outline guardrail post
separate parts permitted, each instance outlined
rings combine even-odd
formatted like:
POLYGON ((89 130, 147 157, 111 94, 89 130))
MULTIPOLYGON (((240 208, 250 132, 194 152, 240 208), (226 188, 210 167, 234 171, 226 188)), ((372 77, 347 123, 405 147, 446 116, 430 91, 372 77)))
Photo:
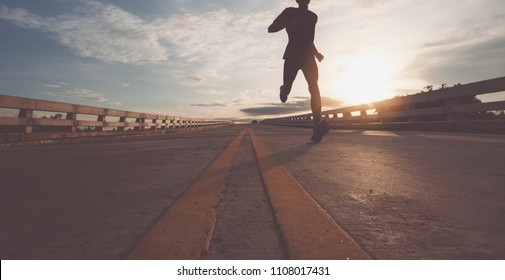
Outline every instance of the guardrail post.
MULTIPOLYGON (((405 109, 407 113, 410 111, 416 110, 416 105, 414 104, 409 104, 405 106, 405 109)), ((409 122, 418 122, 420 121, 420 117, 418 116, 409 116, 408 119, 409 122)))
POLYGON ((446 116, 446 120, 451 121, 459 121, 464 120, 464 117, 462 113, 453 113, 451 107, 451 106, 455 105, 459 105, 460 103, 458 99, 446 99, 445 102, 446 116))
POLYGON ((123 126, 117 127, 117 131, 119 132, 123 132, 125 131, 126 123, 126 117, 120 117, 119 122, 125 125, 123 126))
POLYGON ((331 123, 336 123, 338 117, 337 114, 333 113, 335 114, 330 114, 333 116, 329 119, 327 120, 331 123))
POLYGON ((25 133, 32 133, 33 129, 33 126, 30 124, 32 123, 31 121, 33 117, 33 110, 25 109, 20 109, 19 113, 18 114, 18 118, 26 118, 27 120, 27 124, 25 127, 25 133))
POLYGON ((343 122, 346 124, 350 123, 350 121, 352 117, 352 116, 351 112, 343 112, 343 122))
POLYGON ((139 131, 143 130, 145 128, 142 126, 142 122, 143 124, 145 120, 144 118, 137 118, 136 121, 137 124, 138 122, 139 126, 136 126, 134 129, 134 130, 139 131))
POLYGON ((156 125, 151 127, 151 130, 156 130, 157 128, 157 119, 152 119, 152 124, 156 124, 156 125))
POLYGON ((381 123, 386 124, 391 123, 392 121, 391 119, 384 115, 388 114, 387 113, 383 111, 386 111, 386 107, 376 107, 376 111, 378 112, 378 116, 381 123))
POLYGON ((367 112, 366 110, 362 110, 361 109, 360 114, 361 123, 366 123, 367 121, 367 116, 368 118, 367 112))
POLYGON ((71 132, 73 133, 77 132, 76 119, 77 121, 77 114, 75 113, 67 113, 66 116, 66 120, 70 120, 72 121, 71 132))
POLYGON ((98 122, 102 122, 102 126, 96 127, 95 126, 95 131, 102 132, 104 131, 104 125, 105 125, 104 123, 106 119, 106 116, 104 115, 99 115, 97 119, 98 122))

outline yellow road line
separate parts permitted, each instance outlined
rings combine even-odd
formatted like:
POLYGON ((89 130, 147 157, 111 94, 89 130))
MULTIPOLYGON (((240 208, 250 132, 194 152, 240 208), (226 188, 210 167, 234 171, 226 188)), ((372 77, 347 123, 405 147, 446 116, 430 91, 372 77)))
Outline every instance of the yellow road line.
POLYGON ((264 143, 251 131, 251 140, 255 151, 258 164, 269 198, 291 259, 371 259, 370 255, 357 244, 348 233, 343 230, 335 221, 291 175, 282 164, 275 157, 264 143))
POLYGON ((209 250, 216 219, 215 208, 220 201, 227 182, 226 177, 230 174, 234 158, 238 151, 245 134, 245 128, 225 149, 183 194, 179 197, 141 241, 137 245, 127 259, 172 259, 176 260, 191 259, 199 259, 202 253, 209 250))

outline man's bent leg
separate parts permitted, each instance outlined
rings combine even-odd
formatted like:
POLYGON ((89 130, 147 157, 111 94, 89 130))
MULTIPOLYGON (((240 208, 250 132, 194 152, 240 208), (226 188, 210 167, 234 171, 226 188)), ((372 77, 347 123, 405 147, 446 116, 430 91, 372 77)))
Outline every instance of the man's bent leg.
POLYGON ((281 94, 286 94, 286 95, 290 93, 295 79, 297 75, 297 73, 300 68, 300 63, 297 61, 289 60, 285 60, 284 66, 283 79, 283 84, 281 92, 281 94))

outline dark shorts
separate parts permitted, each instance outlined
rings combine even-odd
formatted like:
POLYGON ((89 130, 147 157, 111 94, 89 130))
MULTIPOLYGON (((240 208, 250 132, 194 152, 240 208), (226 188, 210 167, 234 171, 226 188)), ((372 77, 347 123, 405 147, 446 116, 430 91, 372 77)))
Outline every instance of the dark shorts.
POLYGON ((302 71, 309 86, 317 84, 318 80, 318 69, 316 61, 314 56, 310 56, 312 57, 301 60, 285 60, 284 67, 284 73, 283 77, 284 87, 290 91, 299 70, 303 70, 302 71))

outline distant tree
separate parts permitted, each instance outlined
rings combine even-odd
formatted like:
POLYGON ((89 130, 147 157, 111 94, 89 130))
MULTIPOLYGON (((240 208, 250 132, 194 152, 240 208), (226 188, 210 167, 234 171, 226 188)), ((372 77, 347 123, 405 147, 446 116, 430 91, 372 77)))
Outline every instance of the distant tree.
POLYGON ((63 115, 59 113, 56 114, 50 117, 51 119, 55 119, 59 120, 63 119, 63 115))

